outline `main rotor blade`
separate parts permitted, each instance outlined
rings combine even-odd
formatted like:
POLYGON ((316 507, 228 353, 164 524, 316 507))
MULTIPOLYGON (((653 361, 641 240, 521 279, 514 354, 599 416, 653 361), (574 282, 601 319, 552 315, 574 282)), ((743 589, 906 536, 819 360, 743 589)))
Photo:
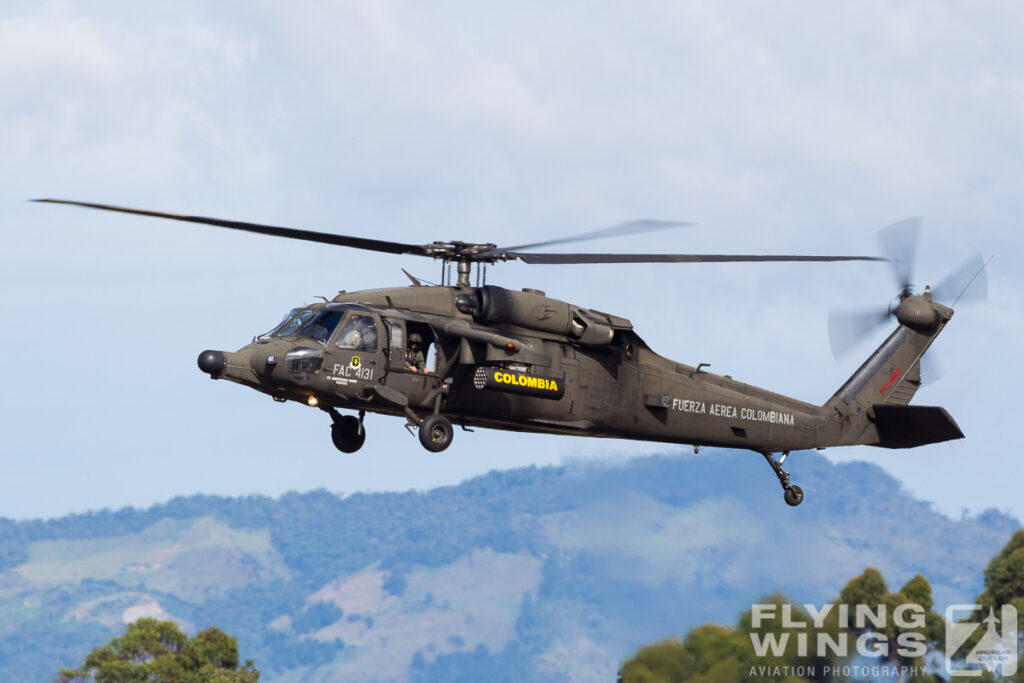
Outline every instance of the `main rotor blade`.
POLYGON ((546 246, 592 240, 604 238, 639 234, 692 225, 692 223, 651 219, 641 219, 622 223, 616 225, 571 236, 533 243, 506 247, 500 247, 488 250, 481 255, 486 256, 506 253, 524 249, 529 249, 546 246))
POLYGON ((298 229, 198 216, 146 210, 94 203, 57 199, 34 199, 35 202, 70 205, 101 210, 161 218, 208 225, 268 235, 300 240, 395 254, 405 254, 430 255, 424 246, 298 229))
POLYGON ((901 292, 908 291, 912 283, 915 257, 918 237, 922 221, 921 217, 911 217, 892 224, 879 231, 876 236, 890 262, 895 277, 901 292))
POLYGON ((888 309, 862 311, 829 312, 829 336, 831 348, 834 356, 837 360, 858 342, 886 322, 891 315, 888 309))
POLYGON ((571 264, 658 263, 723 262, 822 262, 845 261, 888 261, 884 258, 869 256, 814 256, 792 255, 730 255, 708 254, 614 254, 592 253, 534 253, 508 252, 508 256, 530 264, 571 264))
POLYGON ((987 279, 986 264, 980 253, 976 253, 932 290, 933 296, 936 300, 952 305, 959 301, 966 303, 981 303, 987 299, 987 279))

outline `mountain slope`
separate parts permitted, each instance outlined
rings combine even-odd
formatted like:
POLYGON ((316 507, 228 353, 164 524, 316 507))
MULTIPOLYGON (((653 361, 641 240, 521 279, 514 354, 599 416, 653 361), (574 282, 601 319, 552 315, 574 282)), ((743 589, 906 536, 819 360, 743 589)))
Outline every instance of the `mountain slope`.
POLYGON ((808 498, 798 509, 785 507, 773 476, 754 454, 713 451, 710 456, 659 456, 614 463, 594 463, 496 472, 457 485, 424 492, 335 495, 322 490, 275 499, 192 496, 143 510, 104 511, 46 521, 0 523, 0 680, 50 680, 58 665, 72 664, 139 615, 173 618, 189 630, 214 624, 238 637, 242 656, 254 658, 268 681, 372 679, 389 680, 551 680, 611 678, 619 662, 640 645, 710 620, 728 622, 761 596, 779 590, 802 602, 823 603, 866 566, 876 566, 897 586, 919 571, 931 579, 937 605, 968 601, 980 590, 982 568, 1019 524, 996 511, 955 522, 910 497, 880 468, 861 463, 834 465, 816 453, 796 453, 790 462, 808 498))

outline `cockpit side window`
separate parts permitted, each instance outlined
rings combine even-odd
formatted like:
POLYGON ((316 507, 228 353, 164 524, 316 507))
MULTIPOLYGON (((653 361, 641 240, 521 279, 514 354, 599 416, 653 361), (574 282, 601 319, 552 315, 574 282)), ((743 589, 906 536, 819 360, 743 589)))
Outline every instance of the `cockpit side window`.
POLYGON ((337 309, 330 310, 322 310, 318 313, 295 333, 299 336, 305 337, 325 345, 344 315, 345 311, 337 309))
POLYGON ((363 315, 351 315, 339 336, 337 344, 338 348, 365 351, 377 351, 377 329, 372 317, 363 315))

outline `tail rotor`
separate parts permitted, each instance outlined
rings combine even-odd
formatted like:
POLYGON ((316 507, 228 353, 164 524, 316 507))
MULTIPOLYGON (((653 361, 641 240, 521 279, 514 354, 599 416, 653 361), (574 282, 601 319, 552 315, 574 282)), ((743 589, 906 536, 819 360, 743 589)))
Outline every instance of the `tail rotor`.
MULTIPOLYGON (((896 316, 902 302, 911 297, 915 297, 913 279, 918 240, 922 221, 920 217, 912 217, 892 224, 881 230, 876 236, 883 251, 888 258, 899 290, 897 298, 887 307, 862 310, 834 311, 829 314, 829 337, 833 354, 838 360, 861 341, 896 316)), ((923 296, 952 307, 958 303, 982 303, 987 297, 987 277, 985 271, 986 262, 979 254, 975 254, 941 281, 934 289, 926 286, 923 296)))

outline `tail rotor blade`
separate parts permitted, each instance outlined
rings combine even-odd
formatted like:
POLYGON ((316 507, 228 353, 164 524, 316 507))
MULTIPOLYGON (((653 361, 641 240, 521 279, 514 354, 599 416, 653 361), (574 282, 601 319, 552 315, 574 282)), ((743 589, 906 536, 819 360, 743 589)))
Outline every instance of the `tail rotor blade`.
POLYGON ((966 303, 983 303, 987 298, 987 282, 986 263, 979 252, 969 259, 954 271, 932 290, 933 296, 936 300, 951 305, 959 301, 966 303))
POLYGON ((942 365, 934 354, 934 352, 930 352, 921 357, 920 361, 921 371, 921 380, 922 386, 930 385, 940 379, 944 373, 942 365))
POLYGON ((834 357, 838 359, 861 340, 886 322, 892 314, 886 309, 879 310, 873 309, 868 311, 833 312, 829 314, 829 338, 834 357))
POLYGON ((892 224, 878 232, 876 236, 886 255, 891 261, 892 268, 901 292, 908 292, 912 282, 917 243, 922 221, 921 217, 912 217, 892 224))

